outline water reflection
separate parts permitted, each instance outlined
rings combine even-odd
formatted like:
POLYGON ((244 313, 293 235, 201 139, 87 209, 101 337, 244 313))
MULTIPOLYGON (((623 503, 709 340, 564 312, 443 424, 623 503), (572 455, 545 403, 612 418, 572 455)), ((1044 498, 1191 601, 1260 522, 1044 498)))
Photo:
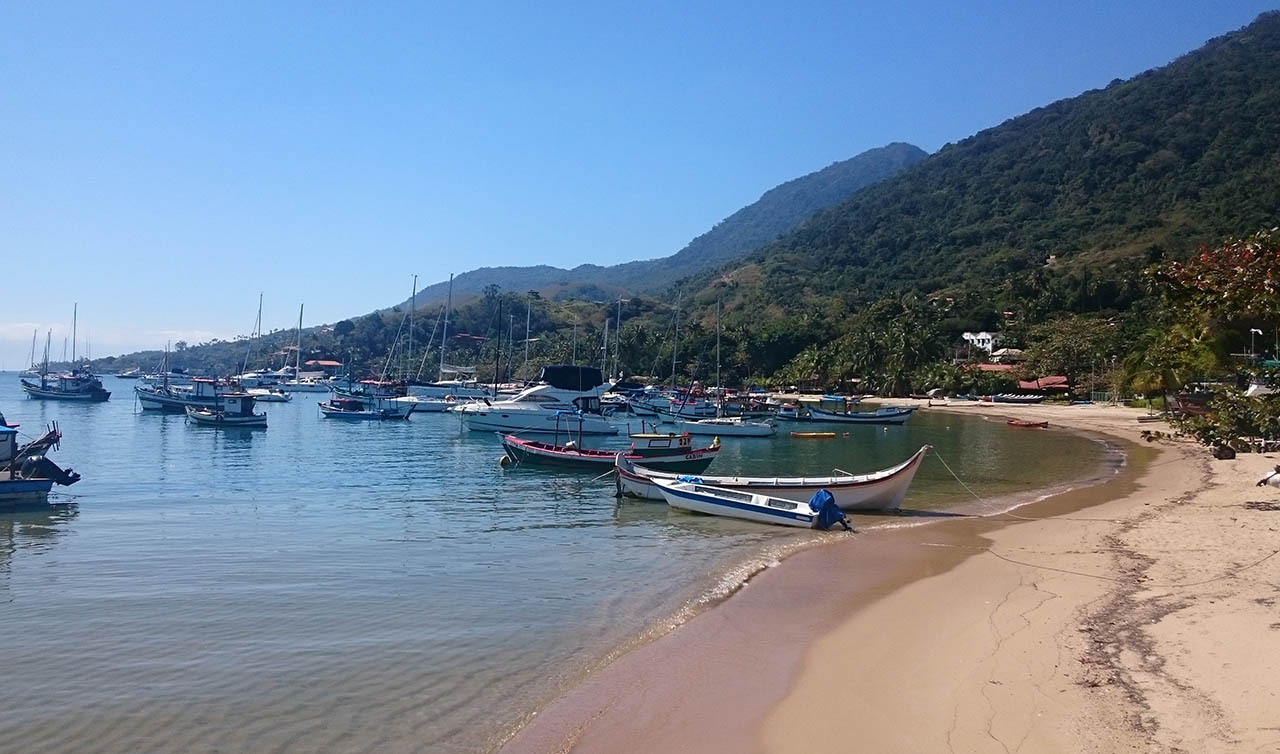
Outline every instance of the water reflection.
POLYGON ((80 514, 76 504, 33 506, 27 509, 9 510, 0 513, 0 589, 7 589, 13 562, 23 555, 51 551, 56 545, 58 539, 67 531, 67 525, 80 514))

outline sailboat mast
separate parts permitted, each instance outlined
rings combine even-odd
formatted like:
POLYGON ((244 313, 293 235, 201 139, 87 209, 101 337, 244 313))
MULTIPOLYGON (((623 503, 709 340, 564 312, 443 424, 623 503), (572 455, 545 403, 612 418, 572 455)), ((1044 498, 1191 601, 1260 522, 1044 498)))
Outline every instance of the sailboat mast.
POLYGON ((604 339, 602 348, 601 371, 607 375, 608 345, 609 328, 610 320, 607 316, 604 325, 604 339))
POLYGON ((300 377, 300 362, 301 340, 301 330, 303 319, 303 313, 305 304, 303 302, 300 306, 297 334, 295 353, 295 366, 294 383, 298 384, 300 377))
POLYGON ((679 338, 679 320, 681 293, 678 293, 675 316, 675 323, 673 347, 672 374, 672 378, 673 388, 678 387, 676 376, 676 368, 679 338))
POLYGON ((440 359, 440 374, 438 379, 443 379, 445 363, 445 356, 446 352, 449 310, 451 307, 451 300, 453 276, 451 272, 449 283, 447 301, 444 313, 444 322, 442 334, 441 352, 440 359))
POLYGON ((76 350, 77 328, 78 302, 73 305, 73 321, 72 344, 72 361, 76 361, 76 350))
POLYGON ((411 305, 409 313, 409 324, 408 347, 406 355, 404 376, 407 382, 409 377, 409 373, 413 360, 413 343, 414 315, 416 307, 416 285, 418 276, 414 273, 413 278, 413 292, 411 296, 411 305))
POLYGON ((526 297, 527 301, 526 320, 526 331, 525 346, 524 363, 521 375, 527 381, 529 354, 530 324, 531 320, 531 291, 526 297))
POLYGON ((721 303, 718 299, 716 313, 716 361, 717 365, 716 372, 716 387, 721 393, 723 404, 723 387, 721 383, 721 364, 720 331, 720 315, 721 303))
POLYGON ((254 338, 261 334, 260 333, 263 295, 260 291, 259 305, 257 315, 253 332, 251 332, 244 362, 241 372, 244 373, 248 371, 247 367, 253 348, 254 342, 254 338))
POLYGON ((33 329, 33 337, 30 358, 29 367, 35 367, 37 363, 35 360, 35 354, 38 330, 39 329, 33 329))

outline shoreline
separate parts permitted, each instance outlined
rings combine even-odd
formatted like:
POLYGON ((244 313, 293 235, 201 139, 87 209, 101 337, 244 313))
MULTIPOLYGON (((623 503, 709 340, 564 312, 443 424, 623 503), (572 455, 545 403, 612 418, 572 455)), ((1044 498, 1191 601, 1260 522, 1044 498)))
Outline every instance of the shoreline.
MULTIPOLYGON (((1054 425, 1117 439, 1129 446, 1131 461, 1117 476, 1100 484, 1067 490, 1017 508, 1026 515, 999 514, 873 531, 849 547, 825 544, 807 548, 755 576, 736 594, 665 635, 629 651, 567 692, 509 737, 501 752, 630 751, 641 740, 646 748, 688 751, 822 751, 802 733, 815 726, 813 708, 869 710, 861 677, 857 686, 864 694, 844 702, 821 703, 820 698, 836 699, 867 657, 857 633, 875 625, 892 636, 901 632, 875 610, 926 582, 961 574, 945 591, 962 595, 990 580, 990 572, 975 581, 968 571, 987 572, 991 567, 1037 571, 1044 566, 1016 564, 987 556, 1013 529, 1059 529, 1065 533, 1048 536, 1047 547, 1063 544, 1062 535, 1074 542, 1120 525, 1125 516, 1070 522, 1070 512, 1114 505, 1129 515, 1169 490, 1166 463, 1184 471, 1199 449, 1183 445, 1137 446, 1142 410, 1095 406, 934 406, 930 410, 1048 419, 1054 425), (836 587, 814 586, 840 573, 836 587), (846 678, 844 688, 832 688, 831 677, 846 678), (785 745, 788 740, 805 741, 805 748, 785 745)), ((1114 582, 1062 573, 1059 578, 1094 582, 1092 591, 1076 589, 1070 598, 1053 598, 1076 609, 1106 596, 1114 582)), ((916 599, 911 612, 921 624, 936 626, 948 617, 916 599)), ((884 652, 888 665, 879 677, 896 677, 908 651, 894 648, 884 652)), ((1119 545, 1094 548, 1094 557, 1114 558, 1119 545)), ((923 654, 965 657, 968 646, 923 654)), ((892 717, 876 714, 871 725, 892 730, 878 722, 892 717)), ((1120 681, 1080 688, 1125 687, 1120 681)), ((1032 544, 1048 535, 1042 531, 1027 536, 1032 544)), ((862 710, 857 716, 860 736, 866 724, 862 710)), ((845 742, 836 732, 830 751, 845 742)), ((1105 573, 1108 563, 1087 563, 1105 573)), ((1055 750, 1078 750, 1078 739, 1071 746, 1055 750)), ((1267 467, 1255 455, 1252 466, 1267 467)), ((920 650, 932 649, 922 636, 920 650)), ((907 711, 915 705, 894 702, 907 711)), ((1191 479, 1190 495, 1199 489, 1191 479)))

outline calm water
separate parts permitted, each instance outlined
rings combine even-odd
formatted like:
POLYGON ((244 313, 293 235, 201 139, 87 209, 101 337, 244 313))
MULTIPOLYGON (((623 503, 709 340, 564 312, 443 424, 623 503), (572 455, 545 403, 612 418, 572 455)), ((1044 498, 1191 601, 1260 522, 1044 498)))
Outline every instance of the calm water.
MULTIPOLYGON (((0 635, 5 637, 0 685, 0 752, 244 752, 487 751, 521 718, 625 645, 670 626, 731 590, 747 573, 824 534, 674 513, 659 503, 614 500, 612 482, 530 468, 501 471, 496 437, 464 431, 452 415, 416 415, 406 423, 348 423, 319 417, 312 393, 285 404, 266 404, 270 429, 221 431, 187 424, 184 417, 137 412, 130 382, 104 377, 113 400, 89 406, 27 400, 12 373, 0 375, 0 411, 32 435, 56 419, 66 435, 55 460, 84 474, 69 504, 49 511, 0 515, 0 635)), ((709 473, 827 474, 833 467, 862 472, 898 463, 927 441, 984 496, 1020 492, 1093 473, 1105 451, 1090 439, 1058 432, 1018 431, 976 418, 921 411, 904 428, 855 427, 838 440, 728 439, 709 473)), ((949 508, 972 501, 934 457, 918 473, 907 508, 949 508)), ((860 528, 904 519, 857 519, 860 528)))

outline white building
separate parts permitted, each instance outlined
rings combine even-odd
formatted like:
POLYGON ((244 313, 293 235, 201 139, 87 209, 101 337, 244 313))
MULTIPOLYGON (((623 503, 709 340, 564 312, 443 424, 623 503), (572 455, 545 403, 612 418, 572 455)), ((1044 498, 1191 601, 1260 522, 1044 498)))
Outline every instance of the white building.
POLYGON ((996 345, 1000 339, 999 333, 983 332, 964 332, 961 337, 973 347, 983 350, 989 354, 995 349, 996 345))

